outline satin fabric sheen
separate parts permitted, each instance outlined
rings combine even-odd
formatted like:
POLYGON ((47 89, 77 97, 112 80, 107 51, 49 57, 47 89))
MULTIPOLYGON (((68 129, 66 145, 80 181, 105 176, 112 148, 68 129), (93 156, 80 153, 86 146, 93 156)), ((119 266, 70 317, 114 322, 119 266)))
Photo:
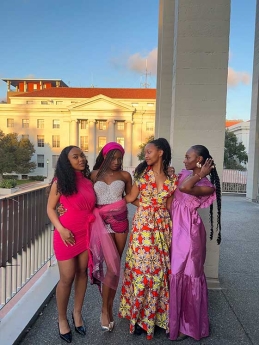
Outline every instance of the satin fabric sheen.
MULTIPOLYGON (((170 299, 169 310, 169 338, 174 341, 180 332, 193 338, 198 340, 209 335, 208 300, 208 296, 206 278, 204 272, 204 264, 206 256, 206 232, 202 221, 197 211, 200 208, 205 208, 210 206, 216 198, 216 192, 209 196, 198 197, 183 193, 178 188, 175 192, 171 210, 171 215, 173 223, 171 255, 170 299)), ((179 186, 192 172, 184 169, 179 176, 179 186)), ((203 178, 195 185, 214 187, 207 178, 203 178)))
POLYGON ((61 238, 59 233, 55 228, 54 233, 53 242, 54 250, 57 260, 67 260, 76 256, 86 250, 88 250, 89 245, 91 224, 95 219, 93 212, 95 205, 96 199, 92 184, 92 182, 83 176, 81 172, 76 172, 76 184, 78 192, 75 194, 68 196, 60 195, 60 202, 66 210, 66 211, 63 215, 59 217, 60 222, 64 227, 68 229, 73 233, 75 240, 75 245, 71 246, 70 245, 66 246, 61 238))

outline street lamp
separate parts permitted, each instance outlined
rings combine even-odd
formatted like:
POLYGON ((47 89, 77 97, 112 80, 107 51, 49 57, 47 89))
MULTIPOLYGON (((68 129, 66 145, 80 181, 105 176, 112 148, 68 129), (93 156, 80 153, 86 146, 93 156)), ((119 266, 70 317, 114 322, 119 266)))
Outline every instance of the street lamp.
POLYGON ((46 176, 48 179, 48 168, 49 160, 48 158, 46 162, 47 164, 47 176, 46 176))

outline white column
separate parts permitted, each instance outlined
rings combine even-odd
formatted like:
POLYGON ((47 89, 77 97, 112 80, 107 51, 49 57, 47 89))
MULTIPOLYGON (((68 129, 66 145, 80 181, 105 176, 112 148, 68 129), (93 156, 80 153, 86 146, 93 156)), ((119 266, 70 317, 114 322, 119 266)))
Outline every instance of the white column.
POLYGON ((125 147, 125 152, 124 161, 123 163, 125 167, 129 167, 132 166, 132 126, 133 122, 131 121, 126 121, 126 130, 125 147))
POLYGON ((140 149, 139 147, 142 143, 142 127, 143 123, 141 119, 134 119, 133 123, 132 132, 132 166, 137 166, 140 162, 138 159, 137 154, 140 153, 140 149))
POLYGON ((111 119, 107 121, 108 123, 108 139, 107 137, 108 141, 106 142, 111 142, 116 141, 115 138, 115 125, 116 121, 113 119, 111 119))
POLYGON ((88 138, 89 142, 88 161, 91 170, 95 162, 96 156, 96 121, 94 118, 93 120, 89 120, 89 131, 88 138))
POLYGON ((254 201, 259 201, 259 1, 257 1, 256 18, 255 34, 254 57, 253 73, 252 96, 250 124, 249 145, 248 170, 247 191, 246 196, 249 200, 254 201))
POLYGON ((78 121, 76 120, 72 120, 70 123, 70 145, 73 145, 78 146, 78 121))
MULTIPOLYGON (((230 0, 221 1, 209 0, 194 0, 188 1, 166 0, 160 0, 160 12, 158 58, 159 62, 158 69, 158 75, 156 137, 163 136, 169 139, 173 152, 173 164, 178 172, 183 168, 183 160, 186 150, 194 144, 201 144, 208 147, 217 165, 220 177, 222 174, 225 127, 227 81, 229 44, 230 8, 230 0)), ((205 269, 207 277, 216 282, 218 278, 219 247, 214 240, 208 241, 207 252, 207 257, 205 269)), ((206 228, 209 229, 208 210, 203 213, 206 228)))
POLYGON ((27 83, 28 82, 24 81, 24 92, 27 92, 27 83))

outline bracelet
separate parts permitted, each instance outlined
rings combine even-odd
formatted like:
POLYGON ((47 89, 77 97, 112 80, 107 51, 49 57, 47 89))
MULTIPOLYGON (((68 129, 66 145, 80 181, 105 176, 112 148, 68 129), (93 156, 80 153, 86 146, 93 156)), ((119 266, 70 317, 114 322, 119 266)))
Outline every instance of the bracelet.
POLYGON ((203 178, 197 173, 193 176, 197 175, 199 177, 199 181, 200 180, 203 178))

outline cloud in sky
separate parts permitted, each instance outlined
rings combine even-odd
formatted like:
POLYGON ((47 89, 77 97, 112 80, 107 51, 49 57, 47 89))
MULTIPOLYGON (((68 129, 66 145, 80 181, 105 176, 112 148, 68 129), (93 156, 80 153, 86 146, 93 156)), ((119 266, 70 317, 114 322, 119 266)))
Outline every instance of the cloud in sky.
POLYGON ((234 87, 239 85, 240 84, 249 85, 251 82, 251 76, 249 73, 245 72, 235 71, 233 68, 229 67, 228 70, 228 87, 234 87))
MULTIPOLYGON (((114 57, 111 61, 115 68, 126 68, 131 71, 141 74, 145 73, 146 65, 147 63, 147 71, 153 75, 157 75, 157 48, 155 48, 145 55, 140 53, 139 52, 129 56, 125 55, 123 57, 115 58, 114 57)), ((241 84, 245 85, 249 85, 251 82, 251 76, 249 73, 241 71, 237 71, 230 67, 228 69, 228 87, 235 87, 241 84)), ((229 53, 229 60, 233 56, 231 50, 229 53)))
POLYGON ((157 48, 156 48, 151 51, 145 56, 140 54, 141 53, 136 53, 128 57, 127 64, 128 69, 134 71, 138 73, 144 73, 147 65, 147 71, 154 75, 156 75, 157 71, 157 48))

